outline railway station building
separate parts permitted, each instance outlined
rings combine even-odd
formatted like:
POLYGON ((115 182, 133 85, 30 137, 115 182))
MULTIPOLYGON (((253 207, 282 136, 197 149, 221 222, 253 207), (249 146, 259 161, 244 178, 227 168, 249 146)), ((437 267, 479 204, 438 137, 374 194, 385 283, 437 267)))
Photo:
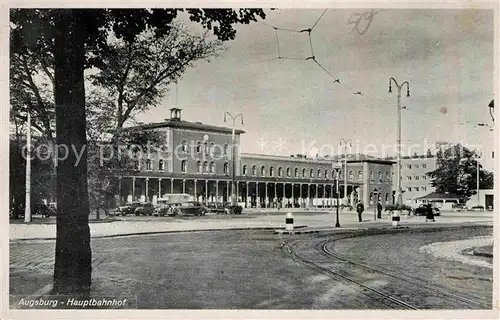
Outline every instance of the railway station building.
MULTIPOLYGON (((326 158, 312 158, 301 155, 283 156, 243 153, 239 152, 240 137, 245 131, 237 129, 234 132, 235 193, 238 201, 243 207, 272 207, 277 205, 308 208, 315 207, 330 207, 336 204, 336 179, 339 179, 339 198, 344 200, 344 175, 347 169, 347 194, 344 201, 353 206, 362 200, 366 208, 375 204, 377 200, 383 205, 394 203, 392 188, 392 169, 394 161, 361 155, 357 156, 351 155, 347 158, 347 168, 343 165, 338 173, 333 167, 333 163, 338 163, 342 156, 326 158)), ((170 112, 170 118, 162 122, 145 124, 129 128, 133 130, 157 130, 163 132, 165 137, 165 148, 151 157, 139 159, 134 169, 119 173, 119 202, 149 201, 154 203, 165 194, 176 193, 185 193, 200 201, 230 201, 231 195, 233 161, 232 154, 232 128, 209 125, 198 122, 185 121, 181 119, 181 109, 173 108, 170 112)))

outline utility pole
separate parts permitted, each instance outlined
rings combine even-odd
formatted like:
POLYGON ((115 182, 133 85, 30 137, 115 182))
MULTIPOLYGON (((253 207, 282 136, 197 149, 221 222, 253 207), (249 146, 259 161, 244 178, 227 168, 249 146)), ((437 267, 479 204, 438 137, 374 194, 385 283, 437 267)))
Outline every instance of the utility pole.
POLYGON ((226 116, 229 116, 232 120, 232 143, 231 147, 232 169, 232 177, 231 198, 231 205, 234 206, 236 205, 236 196, 235 192, 236 188, 235 182, 236 170, 236 161, 235 140, 235 123, 239 116, 240 118, 241 116, 241 125, 243 125, 243 116, 241 113, 234 116, 230 113, 225 111, 224 116, 224 122, 228 121, 227 120, 226 116))
POLYGON ((28 107, 27 112, 27 140, 26 163, 26 177, 25 184, 26 182, 25 189, 25 216, 24 223, 30 223, 32 219, 31 214, 31 117, 30 110, 28 107))
POLYGON ((336 172, 336 220, 335 227, 338 228, 340 227, 339 216, 339 171, 342 167, 342 163, 340 162, 334 163, 336 162, 332 163, 332 167, 336 172))
POLYGON ((476 184, 477 196, 478 206, 480 203, 480 193, 479 195, 480 186, 479 182, 480 176, 480 169, 479 160, 481 156, 481 154, 477 152, 475 157, 476 159, 476 184))
POLYGON ((395 79, 392 76, 389 80, 389 93, 393 92, 392 91, 391 84, 393 80, 398 90, 397 97, 397 111, 398 121, 397 136, 398 134, 397 143, 397 190, 396 192, 397 196, 396 205, 398 206, 402 204, 402 191, 401 184, 402 176, 401 178, 402 173, 401 162, 401 140, 402 142, 401 135, 401 89, 406 83, 407 87, 407 93, 406 97, 410 97, 409 90, 409 83, 406 81, 399 85, 395 79))
POLYGON ((344 189, 343 200, 346 205, 347 203, 347 176, 348 178, 347 171, 348 171, 347 164, 347 146, 352 147, 351 140, 349 139, 347 140, 343 138, 341 138, 340 144, 342 145, 343 143, 344 147, 344 189))

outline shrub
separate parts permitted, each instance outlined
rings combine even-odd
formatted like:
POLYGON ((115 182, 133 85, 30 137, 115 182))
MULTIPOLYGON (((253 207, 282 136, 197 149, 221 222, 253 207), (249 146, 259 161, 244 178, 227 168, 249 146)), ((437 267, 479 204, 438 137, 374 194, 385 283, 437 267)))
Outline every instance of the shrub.
POLYGON ((413 210, 410 206, 403 204, 401 205, 386 205, 385 210, 386 211, 392 212, 395 211, 406 211, 410 212, 413 210))

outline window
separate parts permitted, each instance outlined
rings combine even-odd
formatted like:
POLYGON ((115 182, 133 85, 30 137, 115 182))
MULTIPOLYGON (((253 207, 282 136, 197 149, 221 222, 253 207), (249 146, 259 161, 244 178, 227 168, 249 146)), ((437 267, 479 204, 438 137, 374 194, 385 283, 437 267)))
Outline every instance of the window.
POLYGON ((311 178, 314 177, 314 170, 312 169, 310 169, 310 176, 311 178))
POLYGON ((422 164, 422 168, 427 168, 427 165, 426 164, 422 164))
POLYGON ((215 149, 215 145, 213 142, 210 144, 210 148, 209 152, 212 157, 214 154, 215 149))
POLYGON ((422 180, 427 180, 427 176, 426 175, 422 175, 421 179, 422 177, 422 180))
POLYGON ((147 159, 146 162, 146 170, 147 170, 151 171, 152 169, 152 164, 150 159, 147 159))
POLYGON ((415 176, 415 180, 419 180, 420 177, 419 176, 415 176))
POLYGON ((419 191, 419 187, 415 187, 415 191, 419 192, 417 191, 419 191))
POLYGON ((223 171, 226 176, 227 175, 229 174, 229 166, 227 162, 225 164, 224 162, 223 171))
POLYGON ((304 177, 305 179, 306 175, 306 170, 307 169, 303 168, 302 173, 302 177, 304 177))
POLYGON ((419 168, 419 165, 418 164, 414 164, 415 169, 416 168, 419 168))
POLYGON ((138 160, 134 160, 134 170, 139 171, 140 169, 140 161, 138 160))
POLYGON ((197 143, 196 150, 197 153, 201 153, 201 142, 198 141, 197 143))
POLYGON ((261 176, 265 176, 265 166, 262 166, 261 169, 261 173, 260 174, 261 176))
POLYGON ((424 186, 422 186, 421 189, 421 191, 426 191, 426 187, 424 186))
POLYGON ((349 179, 353 179, 354 178, 354 174, 352 170, 350 170, 349 173, 349 179))
POLYGON ((295 168, 294 171, 294 177, 297 178, 299 173, 299 169, 297 168, 295 168))
POLYGON ((202 170, 206 173, 210 172, 209 171, 209 166, 208 162, 205 161, 203 164, 203 169, 205 170, 202 170))
POLYGON ((407 180, 411 181, 412 179, 412 177, 411 176, 407 176, 407 180))
POLYGON ((381 182, 382 178, 382 173, 380 170, 378 173, 378 178, 381 182))
POLYGON ((181 163, 181 172, 185 172, 183 173, 187 172, 187 161, 185 160, 184 159, 181 163))
POLYGON ((164 161, 161 159, 160 158, 158 165, 158 170, 160 171, 164 171, 164 161))
POLYGON ((228 155, 228 147, 229 147, 226 143, 224 146, 224 151, 223 149, 224 155, 228 155))
POLYGON ((389 200, 389 193, 386 193, 385 196, 385 202, 387 203, 389 200))
POLYGON ((317 172, 317 177, 320 178, 321 178, 321 172, 323 171, 319 170, 317 172))
POLYGON ((338 172, 338 178, 339 180, 341 176, 342 178, 342 171, 341 168, 338 172))
POLYGON ((385 177, 388 182, 390 180, 389 173, 390 172, 386 172, 385 177))
POLYGON ((203 170, 201 161, 198 161, 197 164, 197 171, 198 173, 202 173, 202 169, 203 170))
POLYGON ((327 178, 328 180, 328 170, 325 170, 324 176, 326 180, 327 178))
POLYGON ((181 144, 181 151, 183 152, 187 152, 187 141, 183 140, 181 144))
POLYGON ((243 175, 246 176, 247 174, 247 165, 244 165, 243 168, 243 175))
POLYGON ((283 171, 282 167, 279 167, 278 172, 278 176, 281 177, 283 173, 282 171, 283 171))
POLYGON ((358 180, 362 180, 362 171, 360 170, 358 170, 358 180))
POLYGON ((256 167, 254 164, 252 167, 252 175, 255 176, 256 174, 256 167))
POLYGON ((215 173, 215 163, 213 162, 211 162, 210 167, 210 173, 215 173))
POLYGON ((373 180, 374 178, 373 171, 370 171, 370 179, 373 180))
POLYGON ((274 175, 274 167, 270 167, 269 174, 269 176, 273 177, 274 175))
POLYGON ((411 164, 408 164, 407 167, 409 169, 413 168, 412 167, 411 164))
POLYGON ((288 167, 286 171, 287 177, 290 177, 291 175, 291 169, 289 168, 288 167))
POLYGON ((409 186, 407 189, 408 192, 411 192, 412 190, 411 186, 410 188, 409 186))
POLYGON ((209 154, 208 143, 209 142, 204 142, 204 152, 205 154, 209 154))
POLYGON ((337 178, 336 173, 336 171, 334 170, 332 170, 332 178, 335 179, 337 178))

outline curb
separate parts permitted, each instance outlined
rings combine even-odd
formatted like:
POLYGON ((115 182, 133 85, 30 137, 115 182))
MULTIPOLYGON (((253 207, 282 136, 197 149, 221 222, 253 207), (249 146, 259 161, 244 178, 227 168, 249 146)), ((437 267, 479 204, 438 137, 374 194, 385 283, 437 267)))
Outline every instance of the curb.
MULTIPOLYGON (((121 234, 107 235, 103 235, 91 237, 91 239, 113 238, 120 237, 148 235, 166 234, 175 233, 203 232, 235 231, 254 230, 276 230, 276 227, 247 227, 249 228, 237 227, 239 228, 205 229, 196 229, 178 230, 158 231, 127 233, 121 234)), ((54 241, 56 240, 55 236, 50 238, 23 238, 10 240, 11 243, 29 241, 39 241, 43 240, 48 241, 54 241)), ((304 228, 308 226, 303 225, 302 226, 298 226, 295 228, 304 228)))

